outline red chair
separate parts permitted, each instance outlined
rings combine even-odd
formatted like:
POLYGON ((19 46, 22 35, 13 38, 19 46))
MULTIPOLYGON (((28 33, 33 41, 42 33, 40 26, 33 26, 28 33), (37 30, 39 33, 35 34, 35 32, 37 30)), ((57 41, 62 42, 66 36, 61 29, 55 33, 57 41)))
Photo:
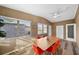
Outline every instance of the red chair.
POLYGON ((53 54, 56 53, 56 52, 59 47, 61 43, 59 39, 58 41, 47 49, 48 52, 52 52, 53 54))
POLYGON ((37 35, 36 38, 39 39, 43 37, 41 35, 37 35))
MULTIPOLYGON (((35 54, 40 55, 44 52, 42 49, 33 44, 32 47, 35 54)), ((41 35, 37 35, 36 37, 36 41, 41 38, 43 37, 41 35)))
POLYGON ((44 51, 38 47, 34 45, 32 45, 33 50, 36 55, 40 55, 43 54, 44 51))
POLYGON ((60 40, 58 40, 52 47, 52 52, 53 54, 56 53, 58 48, 59 48, 60 44, 60 40))

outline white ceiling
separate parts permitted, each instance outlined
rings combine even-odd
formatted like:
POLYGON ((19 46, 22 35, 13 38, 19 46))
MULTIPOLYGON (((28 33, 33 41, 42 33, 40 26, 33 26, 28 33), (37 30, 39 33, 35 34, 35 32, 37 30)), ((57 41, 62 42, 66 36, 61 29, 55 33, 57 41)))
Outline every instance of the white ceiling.
POLYGON ((75 16, 78 6, 77 4, 3 4, 0 6, 3 6, 17 10, 21 11, 32 14, 34 15, 43 17, 47 19, 51 22, 57 22, 66 20, 73 19, 75 16), (59 13, 58 14, 58 12, 59 12, 59 13), (55 14, 56 14, 56 15, 55 16, 55 14))

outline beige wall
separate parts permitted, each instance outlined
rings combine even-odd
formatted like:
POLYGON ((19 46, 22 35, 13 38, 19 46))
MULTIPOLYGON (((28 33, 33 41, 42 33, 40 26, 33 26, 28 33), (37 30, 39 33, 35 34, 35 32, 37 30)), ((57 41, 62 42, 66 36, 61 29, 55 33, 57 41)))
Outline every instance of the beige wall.
POLYGON ((75 20, 76 24, 76 37, 78 48, 79 46, 79 6, 78 8, 75 20))
POLYGON ((6 16, 19 19, 31 20, 32 22, 32 36, 36 36, 37 34, 37 23, 40 23, 38 22, 50 25, 52 25, 48 20, 42 17, 37 16, 26 13, 19 11, 11 9, 5 7, 1 7, 0 5, 0 15, 6 16))
POLYGON ((58 22, 52 24, 52 31, 53 35, 56 35, 56 26, 61 25, 65 26, 64 27, 64 39, 66 39, 66 24, 74 23, 74 19, 70 20, 69 20, 58 22))
POLYGON ((0 43, 3 45, 0 45, 0 55, 3 54, 10 52, 10 51, 14 50, 16 45, 16 39, 15 38, 0 38, 0 41, 1 41, 0 43), (2 42, 2 43, 1 43, 2 42))

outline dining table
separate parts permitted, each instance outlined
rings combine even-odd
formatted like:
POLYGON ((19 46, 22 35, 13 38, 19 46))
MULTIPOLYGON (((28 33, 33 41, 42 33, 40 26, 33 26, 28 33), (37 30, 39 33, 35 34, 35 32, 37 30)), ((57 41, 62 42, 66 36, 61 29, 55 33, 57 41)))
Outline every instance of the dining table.
POLYGON ((55 37, 50 36, 50 37, 47 36, 39 39, 35 39, 33 45, 35 45, 35 46, 40 48, 43 52, 47 50, 56 43, 59 39, 55 37))

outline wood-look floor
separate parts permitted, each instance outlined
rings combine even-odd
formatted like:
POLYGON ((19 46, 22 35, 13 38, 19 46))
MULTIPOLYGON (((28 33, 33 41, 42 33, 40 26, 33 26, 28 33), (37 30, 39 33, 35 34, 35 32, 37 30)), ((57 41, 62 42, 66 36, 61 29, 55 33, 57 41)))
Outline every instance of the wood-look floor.
MULTIPOLYGON (((61 40, 62 44, 61 43, 61 48, 58 52, 58 53, 55 54, 57 55, 79 55, 79 48, 78 50, 77 46, 75 42, 65 41, 67 40, 61 40)), ((27 48, 26 47, 23 51, 15 52, 17 53, 12 53, 12 55, 18 55, 16 54, 23 55, 34 55, 34 53, 31 45, 27 48)), ((50 53, 43 53, 43 55, 50 55, 50 53)), ((28 43, 31 44, 32 44, 33 43, 28 43)))
POLYGON ((79 55, 79 49, 76 44, 76 42, 67 41, 65 40, 61 40, 62 43, 61 46, 63 50, 62 51, 62 55, 79 55))

